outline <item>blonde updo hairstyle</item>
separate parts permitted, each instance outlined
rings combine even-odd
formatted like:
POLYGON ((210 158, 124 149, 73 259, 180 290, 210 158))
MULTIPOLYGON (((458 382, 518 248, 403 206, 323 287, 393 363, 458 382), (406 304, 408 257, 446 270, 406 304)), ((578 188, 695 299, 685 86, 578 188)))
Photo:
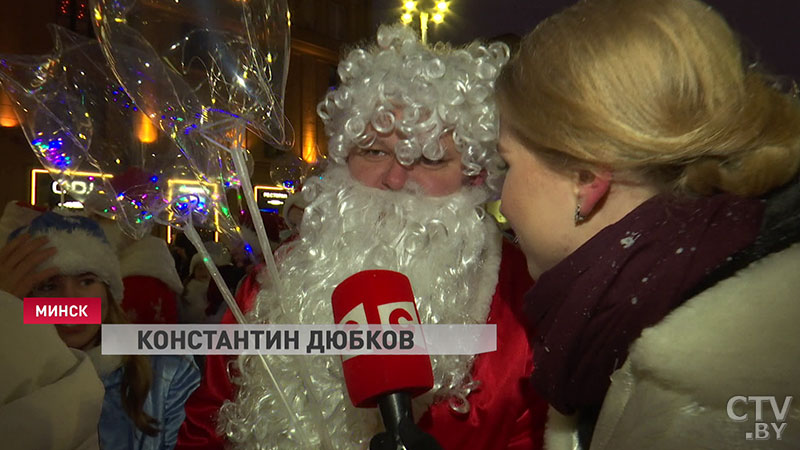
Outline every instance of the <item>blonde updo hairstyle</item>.
POLYGON ((504 69, 497 83, 502 125, 551 167, 566 169, 605 168, 614 171, 615 178, 650 183, 664 192, 705 195, 718 191, 756 197, 793 179, 800 166, 800 110, 797 99, 774 88, 772 78, 745 64, 738 41, 722 17, 705 4, 694 0, 585 0, 542 23, 521 42, 520 51, 504 69))
POLYGON ((498 191, 502 178, 502 161, 496 152, 499 124, 493 93, 495 79, 509 58, 509 48, 503 43, 482 44, 473 43, 463 48, 452 48, 440 43, 431 48, 421 42, 411 28, 397 25, 380 27, 377 34, 377 45, 349 52, 339 65, 340 86, 326 95, 316 108, 329 138, 328 151, 334 161, 342 165, 353 148, 371 148, 379 134, 397 133, 400 138, 394 150, 400 164, 410 165, 422 157, 432 160, 441 160, 445 151, 441 138, 450 133, 462 160, 465 175, 474 176, 486 169, 488 186, 498 191))

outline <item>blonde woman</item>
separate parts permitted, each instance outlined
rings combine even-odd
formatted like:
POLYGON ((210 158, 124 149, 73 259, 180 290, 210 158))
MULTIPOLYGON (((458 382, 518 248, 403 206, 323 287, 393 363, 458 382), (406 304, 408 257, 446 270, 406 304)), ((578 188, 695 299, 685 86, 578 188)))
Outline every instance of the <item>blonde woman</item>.
POLYGON ((752 448, 756 408, 736 396, 763 395, 775 399, 776 411, 764 406, 761 419, 782 429, 779 441, 773 428, 766 448, 800 448, 800 404, 790 402, 800 391, 800 244, 800 185, 800 106, 795 95, 776 90, 774 79, 745 61, 734 33, 720 16, 708 6, 696 0, 585 0, 549 19, 522 40, 520 51, 504 69, 496 85, 501 112, 500 151, 509 167, 502 194, 502 210, 518 234, 530 273, 538 282, 526 296, 527 315, 534 330, 534 385, 552 406, 548 448, 636 449, 752 448))

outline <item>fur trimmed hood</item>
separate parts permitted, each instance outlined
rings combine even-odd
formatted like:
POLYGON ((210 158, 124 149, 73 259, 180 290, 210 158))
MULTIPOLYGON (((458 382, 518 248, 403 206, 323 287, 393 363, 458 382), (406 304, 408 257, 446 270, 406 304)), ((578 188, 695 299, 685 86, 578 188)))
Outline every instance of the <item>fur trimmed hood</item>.
MULTIPOLYGON (((775 431, 770 429, 772 440, 762 442, 762 449, 800 449, 800 327, 796 324, 800 314, 800 276, 800 243, 762 259, 690 300, 658 324, 645 330, 632 347, 628 362, 612 376, 612 386, 607 395, 595 431, 591 449, 688 448, 715 448, 736 449, 753 448, 753 442, 745 437, 755 429, 755 404, 740 403, 736 410, 737 415, 748 414, 748 419, 738 422, 730 418, 727 410, 730 399, 735 396, 774 396, 780 408, 788 395, 793 397, 780 441, 776 439, 775 431), (659 436, 655 445, 653 436, 659 436)), ((776 422, 770 407, 765 405, 763 422, 776 422)))
POLYGON ((800 266, 800 243, 790 248, 756 262, 746 269, 695 297, 667 317, 657 326, 647 329, 632 347, 631 360, 634 369, 652 374, 680 390, 695 393, 699 402, 706 403, 727 399, 732 395, 766 393, 773 395, 800 394, 800 282, 797 277, 800 266))
POLYGON ((162 281, 176 294, 182 293, 183 285, 177 272, 174 260, 165 242, 153 236, 147 236, 119 250, 120 268, 123 278, 130 276, 148 276, 162 281))
MULTIPOLYGON (((647 328, 633 345, 627 363, 615 372, 594 431, 590 450, 620 450, 697 448, 720 449, 800 449, 800 328, 796 325, 800 314, 800 293, 800 243, 760 260, 690 300, 653 327, 647 328), (755 430, 755 404, 741 402, 734 408, 737 415, 749 414, 746 420, 737 422, 728 417, 727 406, 733 396, 774 396, 780 409, 787 396, 792 396, 780 441, 776 438, 775 429, 769 428, 771 440, 753 441, 746 437, 755 430)), ((577 416, 562 416, 551 407, 545 437, 545 448, 549 450, 573 450, 581 448, 577 435, 577 416)), ((762 409, 764 423, 776 422, 769 404, 762 409)))
POLYGON ((85 217, 76 215, 65 215, 50 211, 46 211, 34 218, 29 224, 19 228, 8 236, 9 241, 22 233, 28 233, 33 237, 45 236, 48 240, 47 247, 56 247, 57 253, 38 265, 39 271, 52 267, 58 268, 58 273, 64 275, 79 275, 85 273, 92 273, 108 286, 110 296, 119 303, 122 299, 124 291, 118 258, 97 222, 85 217))
POLYGON ((15 230, 21 227, 29 225, 34 219, 42 214, 46 210, 37 208, 21 202, 11 201, 6 205, 0 220, 0 243, 5 244, 8 240, 9 235, 15 230))

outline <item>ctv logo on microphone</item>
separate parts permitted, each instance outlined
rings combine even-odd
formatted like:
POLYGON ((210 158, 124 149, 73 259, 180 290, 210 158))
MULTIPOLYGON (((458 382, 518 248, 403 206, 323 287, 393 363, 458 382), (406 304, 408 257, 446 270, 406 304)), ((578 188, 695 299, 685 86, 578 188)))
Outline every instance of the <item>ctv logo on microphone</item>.
POLYGON ((773 436, 773 432, 776 440, 781 440, 784 432, 787 426, 786 419, 790 410, 793 396, 786 396, 783 400, 781 406, 775 396, 734 396, 728 400, 726 409, 728 417, 734 421, 739 422, 744 422, 750 420, 749 412, 754 409, 754 431, 745 433, 745 440, 770 440, 773 436), (770 418, 775 417, 775 422, 766 422, 764 416, 770 414, 765 405, 769 405, 772 414, 770 418), (748 406, 752 402, 754 406, 748 406))
MULTIPOLYGON (((374 305, 370 305, 369 311, 366 307, 364 303, 360 303, 347 312, 337 323, 337 325, 375 325, 379 324, 386 325, 399 325, 401 329, 405 325, 419 325, 420 323, 414 303, 401 301, 374 305)), ((342 355, 343 362, 358 355, 342 355)), ((424 346, 424 342, 418 342, 418 345, 424 346)))
POLYGON ((393 302, 376 305, 375 309, 369 311, 370 318, 363 302, 353 308, 342 317, 338 324, 356 324, 360 325, 371 324, 420 324, 414 302, 393 302), (377 317, 373 316, 377 313, 377 317))

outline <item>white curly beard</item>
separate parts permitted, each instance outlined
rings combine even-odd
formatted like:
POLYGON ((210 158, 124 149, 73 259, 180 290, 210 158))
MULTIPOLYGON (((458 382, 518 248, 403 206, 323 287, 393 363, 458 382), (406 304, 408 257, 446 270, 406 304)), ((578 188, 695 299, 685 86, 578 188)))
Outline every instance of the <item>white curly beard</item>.
MULTIPOLYGON (((324 181, 315 180, 306 186, 304 193, 312 201, 306 210, 301 228, 301 238, 281 248, 277 254, 284 295, 279 297, 270 288, 262 289, 248 318, 251 323, 333 324, 331 293, 338 283, 356 272, 371 269, 395 270, 409 276, 422 323, 480 324, 486 321, 498 276, 501 240, 497 229, 480 207, 488 195, 483 188, 466 188, 447 197, 427 197, 411 192, 391 192, 365 187, 352 179, 345 168, 333 167, 324 174, 324 181)), ((236 448, 261 449, 319 449, 327 444, 334 449, 366 448, 372 436, 383 430, 377 409, 354 408, 347 395, 339 356, 270 356, 265 357, 286 398, 299 419, 296 426, 257 356, 241 356, 237 362, 238 376, 232 380, 238 387, 235 402, 228 402, 220 409, 218 429, 236 448)), ((435 401, 457 397, 463 401, 470 389, 473 356, 432 356, 435 388, 414 400, 414 412, 418 418, 435 401)))

